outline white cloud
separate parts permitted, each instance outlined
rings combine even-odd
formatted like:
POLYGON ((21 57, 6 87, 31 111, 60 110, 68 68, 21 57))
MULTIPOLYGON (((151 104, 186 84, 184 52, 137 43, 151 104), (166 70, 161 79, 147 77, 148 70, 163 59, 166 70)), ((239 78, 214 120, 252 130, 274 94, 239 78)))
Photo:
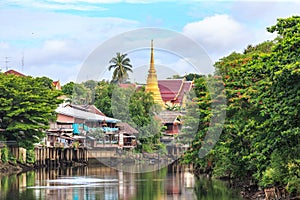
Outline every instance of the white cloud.
POLYGON ((93 11, 91 10, 103 11, 107 10, 106 8, 95 5, 91 5, 73 4, 55 4, 51 3, 51 4, 43 2, 33 2, 32 6, 39 8, 51 10, 69 10, 86 11, 93 11))
MULTIPOLYGON (((255 45, 264 41, 275 39, 276 34, 267 32, 266 28, 270 26, 275 25, 278 18, 283 18, 290 17, 293 15, 299 15, 300 11, 300 1, 283 1, 269 0, 260 2, 252 1, 244 1, 229 1, 231 4, 226 5, 226 9, 222 12, 216 12, 219 13, 231 13, 229 14, 224 14, 212 15, 204 18, 199 21, 188 23, 183 29, 183 33, 194 39, 201 44, 205 48, 212 59, 216 60, 229 54, 234 51, 241 52, 250 44, 255 45)), ((220 6, 220 11, 223 9, 220 6)))
POLYGON ((104 7, 102 7, 102 5, 97 3, 97 2, 93 3, 92 1, 79 1, 59 0, 46 1, 34 0, 17 0, 13 1, 7 0, 3 0, 0 4, 5 5, 19 6, 25 8, 33 8, 49 10, 66 10, 87 11, 104 11, 108 9, 104 7))
POLYGON ((250 32, 240 23, 228 15, 222 14, 224 15, 216 15, 204 18, 203 20, 187 24, 183 29, 183 33, 199 42, 207 51, 211 55, 215 55, 227 53, 245 46, 249 40, 252 36, 250 32))
MULTIPOLYGON (((0 13, 0 22, 6 31, 0 31, 0 60, 3 61, 3 57, 10 57, 9 67, 22 72, 26 74, 34 76, 48 73, 50 78, 54 79, 67 80, 71 77, 77 77, 78 70, 74 70, 74 66, 78 66, 82 64, 91 51, 95 49, 99 44, 117 34, 133 29, 140 24, 136 21, 117 18, 110 18, 84 17, 60 13, 40 12, 34 12, 22 10, 5 10, 0 13), (25 63, 23 72, 21 65, 22 53, 24 53, 24 59, 25 63)), ((4 70, 5 63, 1 62, 0 67, 4 70)))

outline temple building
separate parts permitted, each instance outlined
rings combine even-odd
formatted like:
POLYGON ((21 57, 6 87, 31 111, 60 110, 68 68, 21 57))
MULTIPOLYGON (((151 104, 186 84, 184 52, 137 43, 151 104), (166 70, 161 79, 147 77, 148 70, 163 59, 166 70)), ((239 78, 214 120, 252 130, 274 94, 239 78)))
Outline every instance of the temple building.
POLYGON ((185 107, 186 100, 186 96, 191 90, 193 85, 193 81, 187 81, 184 79, 175 79, 157 80, 157 76, 155 67, 154 58, 154 54, 153 39, 151 42, 151 49, 150 68, 148 72, 148 74, 146 86, 146 92, 151 92, 153 96, 155 102, 163 107, 177 105, 175 106, 185 107))
POLYGON ((164 103, 165 104, 171 106, 175 106, 173 105, 179 106, 183 108, 186 106, 187 95, 191 90, 193 85, 193 81, 187 81, 184 79, 167 79, 165 80, 158 80, 158 86, 160 90, 161 96, 164 103))
POLYGON ((153 39, 151 42, 151 47, 150 68, 148 72, 147 82, 145 88, 146 92, 151 92, 153 96, 155 102, 163 107, 163 111, 159 113, 157 117, 166 128, 165 132, 163 133, 164 137, 163 136, 162 141, 167 142, 173 139, 173 136, 180 134, 183 123, 182 116, 184 115, 182 112, 173 110, 172 109, 178 107, 180 110, 185 108, 188 93, 190 92, 193 86, 193 81, 186 81, 186 78, 180 79, 175 79, 157 80, 157 76, 155 66, 154 58, 154 54, 153 39), (171 108, 170 111, 167 107, 171 108))
POLYGON ((147 83, 145 89, 146 92, 148 92, 152 93, 155 103, 156 103, 164 107, 164 103, 162 99, 160 90, 158 86, 157 76, 154 64, 154 54, 153 43, 153 39, 151 42, 151 53, 150 64, 150 68, 148 72, 147 83))

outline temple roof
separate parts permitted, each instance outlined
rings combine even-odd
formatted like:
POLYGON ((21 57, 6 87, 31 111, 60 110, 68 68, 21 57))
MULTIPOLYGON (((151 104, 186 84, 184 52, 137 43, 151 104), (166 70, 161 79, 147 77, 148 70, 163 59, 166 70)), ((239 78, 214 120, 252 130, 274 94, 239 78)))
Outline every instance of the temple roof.
POLYGON ((192 81, 186 81, 183 79, 169 79, 165 80, 158 80, 158 84, 162 98, 164 102, 169 101, 171 101, 175 103, 182 103, 183 98, 184 94, 190 91, 192 87, 192 81))
POLYGON ((58 81, 53 81, 52 84, 57 90, 61 90, 61 87, 59 79, 58 81))
POLYGON ((119 84, 119 87, 124 88, 129 88, 130 87, 135 88, 138 86, 134 83, 122 83, 124 84, 119 84))

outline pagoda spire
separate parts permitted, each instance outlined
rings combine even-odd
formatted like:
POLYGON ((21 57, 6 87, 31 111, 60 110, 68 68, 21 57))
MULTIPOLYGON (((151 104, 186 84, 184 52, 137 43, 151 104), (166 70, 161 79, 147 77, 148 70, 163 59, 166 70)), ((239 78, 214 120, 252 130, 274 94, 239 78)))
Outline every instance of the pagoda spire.
POLYGON ((151 51, 150 64, 150 68, 148 71, 147 83, 146 86, 145 91, 148 92, 152 93, 153 99, 154 97, 154 102, 162 106, 163 108, 164 104, 164 103, 161 96, 160 90, 158 86, 157 76, 154 63, 154 55, 153 40, 151 40, 151 51))

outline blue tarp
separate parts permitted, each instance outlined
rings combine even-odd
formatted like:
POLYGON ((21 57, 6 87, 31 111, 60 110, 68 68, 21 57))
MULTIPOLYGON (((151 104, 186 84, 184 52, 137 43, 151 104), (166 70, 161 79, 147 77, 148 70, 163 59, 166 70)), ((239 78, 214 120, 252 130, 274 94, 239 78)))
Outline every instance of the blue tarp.
POLYGON ((102 127, 102 130, 105 132, 111 132, 118 131, 118 128, 102 127))
MULTIPOLYGON (((98 128, 90 128, 87 126, 83 124, 78 124, 74 123, 72 126, 73 130, 73 134, 80 134, 79 127, 86 131, 92 130, 90 131, 92 131, 98 128)), ((118 128, 102 127, 98 127, 101 128, 103 132, 115 132, 119 130, 118 128)))
POLYGON ((80 134, 79 129, 79 124, 73 124, 72 126, 73 130, 73 134, 80 134))

